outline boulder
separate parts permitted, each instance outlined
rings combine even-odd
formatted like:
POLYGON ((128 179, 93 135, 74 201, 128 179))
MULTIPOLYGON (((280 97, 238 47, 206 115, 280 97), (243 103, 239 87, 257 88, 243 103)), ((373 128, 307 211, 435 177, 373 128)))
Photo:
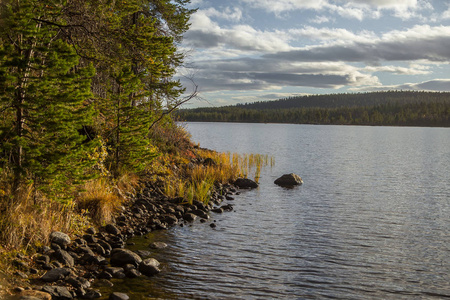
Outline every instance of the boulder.
POLYGON ((121 267, 127 264, 132 264, 136 266, 136 267, 139 265, 142 260, 140 256, 132 251, 127 249, 118 248, 116 249, 112 249, 110 261, 111 265, 121 267))
POLYGON ((53 255, 56 260, 62 264, 67 266, 69 267, 73 267, 74 265, 74 259, 67 251, 63 250, 57 250, 53 255))
POLYGON ((280 186, 285 187, 292 187, 297 185, 301 185, 303 182, 300 176, 297 175, 293 173, 289 173, 291 174, 285 174, 279 178, 274 181, 274 183, 280 186))
POLYGON ((192 213, 186 213, 183 215, 183 219, 188 222, 193 222, 197 217, 198 216, 192 213))
POLYGON ((50 294, 52 297, 52 299, 61 300, 68 300, 73 299, 73 297, 69 290, 68 291, 67 287, 61 286, 44 286, 42 290, 43 291, 50 294))
POLYGON ((238 178, 234 183, 234 185, 241 189, 249 189, 256 188, 258 187, 258 183, 250 179, 246 178, 238 178))
POLYGON ((71 241, 70 237, 66 234, 62 232, 59 232, 55 231, 50 234, 50 242, 58 245, 62 247, 64 247, 71 243, 71 241))
POLYGON ((43 281, 48 282, 55 282, 59 280, 63 279, 71 273, 70 269, 66 268, 54 268, 56 269, 52 269, 45 273, 41 278, 43 281))
POLYGON ((144 260, 139 264, 139 271, 143 274, 148 276, 152 276, 158 274, 160 271, 160 269, 158 268, 160 264, 156 259, 152 258, 148 258, 144 260))
POLYGON ((105 231, 111 234, 116 235, 120 234, 121 232, 115 225, 111 224, 107 224, 105 227, 105 231))
POLYGON ((91 285, 91 284, 86 278, 82 277, 69 276, 65 281, 75 288, 80 289, 78 288, 88 289, 91 285))
POLYGON ((129 296, 127 294, 118 292, 113 292, 111 295, 110 293, 109 300, 128 300, 129 298, 129 296))

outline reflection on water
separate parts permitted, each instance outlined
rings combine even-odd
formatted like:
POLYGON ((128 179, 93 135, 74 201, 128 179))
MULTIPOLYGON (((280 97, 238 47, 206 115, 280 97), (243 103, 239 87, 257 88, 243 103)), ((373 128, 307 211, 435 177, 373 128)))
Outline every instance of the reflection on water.
POLYGON ((175 228, 150 234, 147 238, 135 238, 133 249, 144 249, 152 240, 165 242, 170 246, 164 250, 154 251, 152 255, 162 263, 163 272, 153 278, 140 278, 124 281, 116 280, 114 290, 129 293, 132 299, 160 298, 165 299, 308 299, 327 298, 350 299, 398 299, 450 297, 450 223, 449 219, 450 179, 450 133, 448 129, 426 128, 360 127, 250 124, 190 123, 187 128, 202 146, 222 151, 269 154, 275 156, 276 166, 262 171, 259 189, 244 192, 234 200, 235 211, 218 215, 212 213, 210 222, 216 222, 217 228, 212 230, 207 223, 175 228), (276 177, 293 171, 303 177, 304 185, 294 189, 284 189, 272 184, 276 177))

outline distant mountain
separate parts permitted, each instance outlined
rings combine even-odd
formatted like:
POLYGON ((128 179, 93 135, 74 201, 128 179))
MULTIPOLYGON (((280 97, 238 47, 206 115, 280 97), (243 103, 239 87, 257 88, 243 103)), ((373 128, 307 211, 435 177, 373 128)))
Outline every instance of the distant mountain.
POLYGON ((395 91, 382 92, 356 93, 289 97, 273 101, 265 101, 212 108, 199 108, 178 110, 178 116, 180 120, 189 121, 230 122, 249 122, 317 124, 378 125, 417 126, 433 126, 450 127, 450 92, 395 91))

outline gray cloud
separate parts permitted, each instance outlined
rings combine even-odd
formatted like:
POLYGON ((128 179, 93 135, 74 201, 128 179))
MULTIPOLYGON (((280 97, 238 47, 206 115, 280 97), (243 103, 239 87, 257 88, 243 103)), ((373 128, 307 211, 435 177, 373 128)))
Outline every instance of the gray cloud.
POLYGON ((348 44, 340 45, 340 44, 311 47, 307 49, 294 50, 265 55, 264 58, 280 59, 292 61, 335 61, 358 62, 383 61, 405 61, 424 60, 445 62, 450 60, 450 27, 446 27, 448 31, 446 35, 426 36, 422 36, 418 35, 409 39, 385 40, 381 40, 373 42, 352 42, 348 44))

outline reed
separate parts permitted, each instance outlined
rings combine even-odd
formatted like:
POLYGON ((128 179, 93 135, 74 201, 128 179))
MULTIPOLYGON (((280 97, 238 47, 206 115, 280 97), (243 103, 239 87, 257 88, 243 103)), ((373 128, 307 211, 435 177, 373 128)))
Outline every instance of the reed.
POLYGON ((210 198, 211 192, 215 184, 219 183, 223 184, 232 182, 239 177, 247 177, 252 174, 256 182, 259 182, 262 168, 266 166, 270 163, 274 163, 273 157, 267 155, 253 154, 246 154, 242 155, 235 153, 220 153, 212 151, 200 149, 196 154, 203 159, 211 159, 213 163, 206 165, 200 164, 194 165, 187 169, 184 175, 184 179, 180 179, 175 175, 170 178, 166 178, 164 190, 166 195, 170 197, 183 197, 188 203, 192 203, 193 200, 197 200, 207 204, 210 198))

